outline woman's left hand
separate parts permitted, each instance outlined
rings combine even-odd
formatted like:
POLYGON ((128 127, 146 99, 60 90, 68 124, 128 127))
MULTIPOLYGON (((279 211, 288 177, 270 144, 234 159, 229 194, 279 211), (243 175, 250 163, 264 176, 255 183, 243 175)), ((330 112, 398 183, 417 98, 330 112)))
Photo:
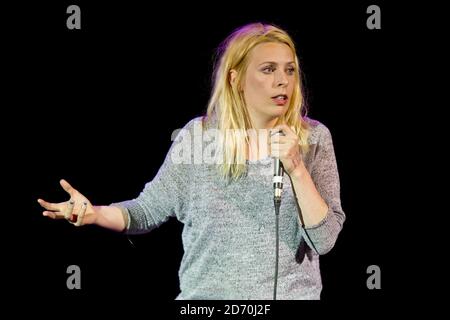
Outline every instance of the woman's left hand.
POLYGON ((301 170, 303 159, 300 150, 299 139, 292 129, 285 124, 280 124, 271 129, 271 133, 269 138, 270 154, 273 157, 278 157, 282 163, 284 169, 286 173, 290 176, 297 170, 301 170))

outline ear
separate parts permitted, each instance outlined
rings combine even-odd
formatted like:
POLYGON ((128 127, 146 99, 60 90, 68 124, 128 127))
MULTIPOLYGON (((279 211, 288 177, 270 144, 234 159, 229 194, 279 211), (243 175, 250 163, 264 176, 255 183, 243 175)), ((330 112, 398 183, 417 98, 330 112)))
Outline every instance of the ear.
POLYGON ((229 72, 229 80, 231 85, 234 85, 237 77, 237 71, 235 69, 231 69, 229 72))
MULTIPOLYGON (((235 69, 231 69, 229 73, 229 81, 232 87, 233 86, 236 84, 238 73, 235 69)), ((239 91, 243 91, 243 84, 241 83, 238 88, 239 91)))

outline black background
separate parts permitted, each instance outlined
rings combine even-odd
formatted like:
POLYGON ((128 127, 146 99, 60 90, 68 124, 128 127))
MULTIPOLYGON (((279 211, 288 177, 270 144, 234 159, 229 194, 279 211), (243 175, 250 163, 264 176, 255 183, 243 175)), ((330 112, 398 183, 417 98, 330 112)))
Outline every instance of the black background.
POLYGON ((28 115, 31 122, 26 142, 28 155, 26 170, 31 192, 18 241, 22 245, 15 258, 23 271, 15 287, 38 301, 81 301, 82 305, 101 298, 112 297, 111 301, 131 298, 145 300, 148 305, 156 308, 161 305, 153 300, 172 301, 178 293, 178 268, 183 252, 181 244, 181 223, 171 220, 149 234, 131 237, 134 248, 125 236, 91 226, 75 228, 64 221, 52 221, 42 216, 36 198, 57 202, 68 200, 58 181, 63 177, 97 205, 135 198, 157 172, 171 143, 171 132, 205 111, 210 89, 213 53, 219 42, 238 26, 255 21, 274 23, 288 31, 294 38, 305 77, 310 116, 324 123, 332 133, 340 175, 342 203, 347 219, 334 249, 320 259, 323 281, 322 304, 337 301, 359 301, 374 308, 398 296, 405 273, 401 252, 407 239, 397 237, 404 212, 398 190, 404 182, 403 163, 399 157, 405 147, 400 143, 405 134, 401 124, 412 110, 402 99, 407 89, 402 84, 409 59, 404 53, 412 32, 403 22, 407 7, 396 8, 383 2, 309 3, 302 1, 266 2, 169 3, 155 5, 120 2, 59 1, 29 8, 31 27, 27 33, 27 52, 21 52, 30 59, 27 81, 28 89, 22 98, 33 102, 28 115), (82 271, 82 289, 71 291, 66 288, 66 267, 72 264, 79 265, 82 271), (381 30, 368 30, 366 9, 371 3, 381 6, 381 30), (72 3, 81 7, 81 30, 68 30, 66 9, 72 3), (381 290, 368 290, 366 268, 377 264, 381 269, 381 290))

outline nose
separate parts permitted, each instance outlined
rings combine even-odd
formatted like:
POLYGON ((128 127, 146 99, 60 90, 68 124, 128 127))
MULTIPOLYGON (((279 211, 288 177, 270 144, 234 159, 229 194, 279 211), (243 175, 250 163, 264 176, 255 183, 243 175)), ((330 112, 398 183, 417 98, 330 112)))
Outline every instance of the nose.
POLYGON ((275 81, 276 87, 284 87, 288 85, 288 79, 284 71, 279 70, 276 75, 276 77, 275 81))

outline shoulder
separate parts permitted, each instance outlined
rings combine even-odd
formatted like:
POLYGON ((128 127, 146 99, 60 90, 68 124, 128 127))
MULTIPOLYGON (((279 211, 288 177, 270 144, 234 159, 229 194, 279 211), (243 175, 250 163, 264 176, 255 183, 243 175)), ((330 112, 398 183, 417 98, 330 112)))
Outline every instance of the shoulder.
POLYGON ((185 126, 182 128, 191 131, 195 128, 196 128, 200 127, 205 129, 210 128, 215 126, 217 121, 216 120, 211 118, 206 115, 202 115, 194 118, 187 122, 185 126))
POLYGON ((191 135, 191 136, 197 133, 201 133, 202 128, 204 127, 206 116, 200 116, 193 118, 186 123, 182 128, 176 128, 173 132, 172 136, 172 140, 178 140, 182 137, 187 134, 191 135))
POLYGON ((182 128, 176 129, 175 137, 173 137, 173 141, 177 136, 182 136, 188 133, 191 137, 195 137, 202 136, 206 132, 214 132, 218 127, 218 121, 214 116, 210 117, 206 115, 202 115, 191 119, 182 128))
POLYGON ((320 144, 325 142, 329 140, 331 140, 331 135, 330 131, 327 126, 317 120, 308 117, 304 117, 303 120, 308 124, 309 128, 308 142, 310 145, 313 144, 320 144))
POLYGON ((205 116, 200 116, 193 118, 186 123, 182 129, 192 130, 193 126, 198 125, 200 125, 204 122, 205 116))

